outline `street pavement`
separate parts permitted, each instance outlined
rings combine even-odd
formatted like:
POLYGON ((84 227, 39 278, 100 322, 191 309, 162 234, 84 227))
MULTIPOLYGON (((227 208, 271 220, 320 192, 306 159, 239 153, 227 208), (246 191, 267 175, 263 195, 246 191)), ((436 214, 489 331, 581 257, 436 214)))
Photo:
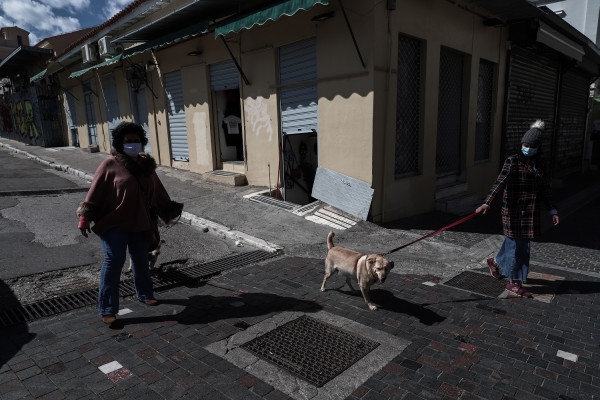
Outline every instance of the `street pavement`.
MULTIPOLYGON (((598 236, 600 184, 596 176, 560 183, 555 191, 563 219, 558 228, 548 228, 541 240, 532 243, 532 266, 529 283, 534 299, 512 297, 502 290, 505 283, 487 275, 484 260, 496 252, 502 241, 498 224, 499 214, 492 212, 390 255, 396 266, 384 285, 373 287, 372 300, 380 309, 370 312, 360 294, 351 293, 340 276, 329 279, 326 292, 320 292, 328 230, 336 231, 334 243, 363 252, 384 252, 457 220, 456 216, 433 213, 381 226, 361 220, 347 230, 334 229, 275 207, 250 201, 243 196, 268 189, 259 187, 227 187, 203 179, 202 175, 161 167, 158 173, 173 199, 184 202, 188 223, 204 226, 223 240, 278 253, 275 257, 157 292, 161 305, 149 308, 131 297, 123 297, 117 325, 103 326, 92 306, 0 329, 0 399, 26 398, 263 399, 307 398, 398 399, 598 399, 600 395, 600 347, 597 333, 600 323, 600 252, 598 236), (318 348, 327 351, 327 365, 335 365, 364 346, 349 347, 348 342, 316 340, 312 345, 300 345, 290 358, 277 352, 269 363, 264 360, 275 348, 260 356, 247 349, 253 341, 278 332, 300 315, 341 328, 344 341, 351 332, 379 346, 359 360, 346 361, 345 370, 321 386, 307 383, 299 364, 320 365, 318 348)), ((89 177, 106 155, 74 149, 43 149, 0 138, 0 150, 25 152, 35 159, 74 175, 89 177)))

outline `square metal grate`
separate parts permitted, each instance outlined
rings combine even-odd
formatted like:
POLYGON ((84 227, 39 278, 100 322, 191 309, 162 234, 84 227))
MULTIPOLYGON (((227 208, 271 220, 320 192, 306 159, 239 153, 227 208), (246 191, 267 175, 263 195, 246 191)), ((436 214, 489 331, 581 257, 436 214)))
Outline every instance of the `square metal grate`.
POLYGON ((444 283, 445 285, 454 287, 491 297, 498 297, 505 289, 506 281, 497 279, 487 274, 469 271, 465 271, 463 272, 444 283))
POLYGON ((329 324, 307 316, 302 316, 240 346, 263 359, 318 387, 322 386, 337 376, 380 345, 376 342, 359 336, 329 324))

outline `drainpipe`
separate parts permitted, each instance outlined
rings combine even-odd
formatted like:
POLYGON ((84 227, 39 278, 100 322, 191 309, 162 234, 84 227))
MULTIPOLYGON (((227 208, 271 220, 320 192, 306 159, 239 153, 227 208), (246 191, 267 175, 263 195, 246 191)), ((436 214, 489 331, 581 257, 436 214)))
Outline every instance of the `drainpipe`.
MULTIPOLYGON (((160 144, 158 128, 156 112, 156 103, 155 101, 157 97, 152 95, 152 105, 153 117, 156 135, 156 153, 158 160, 158 165, 162 165, 161 159, 160 144)), ((152 59, 156 67, 156 70, 160 80, 161 78, 160 67, 154 50, 151 50, 152 59)), ((150 76, 150 85, 153 86, 153 73, 150 76)))

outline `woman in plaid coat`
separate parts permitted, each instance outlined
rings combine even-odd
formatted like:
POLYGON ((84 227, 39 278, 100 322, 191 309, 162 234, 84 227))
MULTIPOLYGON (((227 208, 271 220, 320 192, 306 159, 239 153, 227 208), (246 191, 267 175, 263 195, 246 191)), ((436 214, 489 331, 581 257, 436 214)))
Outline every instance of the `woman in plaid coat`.
POLYGON ((475 209, 477 213, 485 214, 498 193, 503 190, 503 202, 501 211, 505 240, 495 260, 491 258, 487 259, 491 275, 499 279, 506 275, 509 279, 506 289, 520 296, 531 297, 531 293, 522 288, 522 283, 526 281, 529 268, 530 252, 530 240, 540 235, 540 209, 542 205, 549 208, 555 226, 559 223, 558 213, 553 202, 545 162, 539 156, 538 150, 542 140, 544 125, 543 121, 537 120, 522 138, 522 150, 518 153, 507 157, 500 173, 487 196, 483 205, 475 209))

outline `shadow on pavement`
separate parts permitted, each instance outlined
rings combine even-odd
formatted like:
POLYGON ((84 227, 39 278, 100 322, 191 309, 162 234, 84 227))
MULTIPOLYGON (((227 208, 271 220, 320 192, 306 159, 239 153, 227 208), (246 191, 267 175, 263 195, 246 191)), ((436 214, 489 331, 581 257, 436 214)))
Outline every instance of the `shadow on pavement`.
POLYGON ((287 311, 316 312, 322 309, 320 305, 313 301, 304 300, 267 293, 241 293, 235 296, 219 296, 203 295, 193 296, 187 299, 160 299, 160 305, 173 305, 186 307, 180 312, 175 314, 130 318, 120 318, 110 326, 114 329, 119 329, 127 325, 154 322, 176 321, 182 324, 205 324, 221 320, 236 318, 254 317, 287 311))
POLYGON ((434 325, 444 321, 446 318, 422 306, 399 298, 389 291, 381 289, 371 290, 370 298, 380 309, 404 314, 419 319, 420 323, 427 325, 434 325))
MULTIPOLYGON (((37 335, 29 333, 27 323, 20 323, 6 328, 0 328, 0 337, 2 338, 0 341, 0 368, 9 361, 19 352, 24 345, 34 339, 37 335)), ((13 292, 1 279, 0 281, 0 310, 14 308, 20 304, 13 292)))

